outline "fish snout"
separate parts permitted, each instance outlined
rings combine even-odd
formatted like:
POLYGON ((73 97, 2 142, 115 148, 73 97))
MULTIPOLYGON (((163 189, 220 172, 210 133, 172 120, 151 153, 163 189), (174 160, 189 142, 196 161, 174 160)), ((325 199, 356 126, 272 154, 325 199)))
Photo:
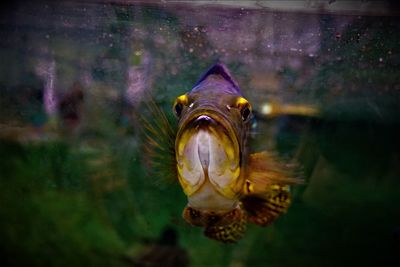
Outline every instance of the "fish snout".
POLYGON ((210 126, 211 125, 215 125, 216 123, 216 121, 214 119, 207 115, 200 115, 199 117, 194 120, 196 127, 205 128, 210 126))

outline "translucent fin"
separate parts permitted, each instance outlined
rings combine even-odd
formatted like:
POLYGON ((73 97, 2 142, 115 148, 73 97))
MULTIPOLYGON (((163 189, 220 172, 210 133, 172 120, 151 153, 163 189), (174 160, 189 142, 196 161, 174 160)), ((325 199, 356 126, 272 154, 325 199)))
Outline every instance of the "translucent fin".
POLYGON ((253 223, 263 226, 269 225, 282 214, 286 212, 291 202, 291 195, 289 190, 289 186, 271 185, 269 190, 261 196, 251 195, 247 196, 241 200, 244 208, 248 214, 248 220, 253 223))
POLYGON ((264 226, 270 224, 280 215, 286 212, 291 202, 291 197, 289 185, 296 184, 302 184, 303 180, 299 178, 294 178, 300 176, 300 172, 297 164, 288 164, 283 161, 273 154, 262 152, 249 155, 248 170, 243 191, 242 205, 248 214, 248 220, 253 223, 264 226))
POLYGON ((144 163, 148 165, 148 175, 155 176, 161 180, 166 181, 175 181, 177 176, 175 153, 175 137, 176 131, 173 125, 151 96, 147 96, 148 100, 145 104, 143 115, 140 117, 143 124, 143 132, 145 141, 144 144, 144 155, 148 161, 144 163))
POLYGON ((255 153, 249 155, 248 165, 245 185, 244 190, 244 195, 263 195, 271 190, 271 186, 276 184, 281 185, 302 184, 303 180, 299 178, 300 174, 299 168, 297 164, 286 163, 273 154, 268 153, 264 151, 264 152, 255 153))

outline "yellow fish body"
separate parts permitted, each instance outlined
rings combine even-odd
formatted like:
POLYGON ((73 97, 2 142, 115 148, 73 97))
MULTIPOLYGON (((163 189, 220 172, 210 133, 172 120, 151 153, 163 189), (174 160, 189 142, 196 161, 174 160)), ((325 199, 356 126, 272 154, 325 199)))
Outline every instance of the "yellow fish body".
POLYGON ((175 143, 175 152, 177 175, 181 186, 188 199, 188 204, 184 210, 183 217, 189 224, 205 227, 205 236, 224 242, 235 242, 244 234, 247 222, 266 226, 287 210, 290 200, 289 184, 298 183, 297 179, 290 178, 290 168, 281 163, 274 157, 265 152, 250 154, 248 146, 248 138, 252 116, 252 106, 243 96, 238 85, 233 79, 226 67, 221 64, 216 64, 207 71, 190 92, 178 97, 174 103, 173 110, 179 120, 175 143))

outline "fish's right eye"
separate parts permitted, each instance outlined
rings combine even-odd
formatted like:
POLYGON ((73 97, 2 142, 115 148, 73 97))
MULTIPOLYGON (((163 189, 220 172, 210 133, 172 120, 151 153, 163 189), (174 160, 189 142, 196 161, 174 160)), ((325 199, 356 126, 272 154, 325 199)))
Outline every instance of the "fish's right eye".
POLYGON ((174 114, 178 117, 180 117, 184 108, 185 104, 186 106, 188 102, 188 98, 186 94, 179 96, 175 101, 173 108, 174 114))

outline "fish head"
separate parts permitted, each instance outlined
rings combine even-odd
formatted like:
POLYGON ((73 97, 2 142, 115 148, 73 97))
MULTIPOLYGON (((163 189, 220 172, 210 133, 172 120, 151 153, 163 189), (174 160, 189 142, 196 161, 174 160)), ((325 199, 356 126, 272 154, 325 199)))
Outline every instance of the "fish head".
POLYGON ((178 178, 184 192, 188 196, 189 204, 193 208, 209 212, 218 211, 229 211, 237 208, 239 195, 244 181, 244 156, 246 152, 246 141, 250 126, 250 120, 252 116, 252 110, 251 105, 242 95, 239 88, 223 65, 218 64, 213 66, 191 91, 177 98, 173 106, 173 111, 179 120, 175 146, 178 178))

